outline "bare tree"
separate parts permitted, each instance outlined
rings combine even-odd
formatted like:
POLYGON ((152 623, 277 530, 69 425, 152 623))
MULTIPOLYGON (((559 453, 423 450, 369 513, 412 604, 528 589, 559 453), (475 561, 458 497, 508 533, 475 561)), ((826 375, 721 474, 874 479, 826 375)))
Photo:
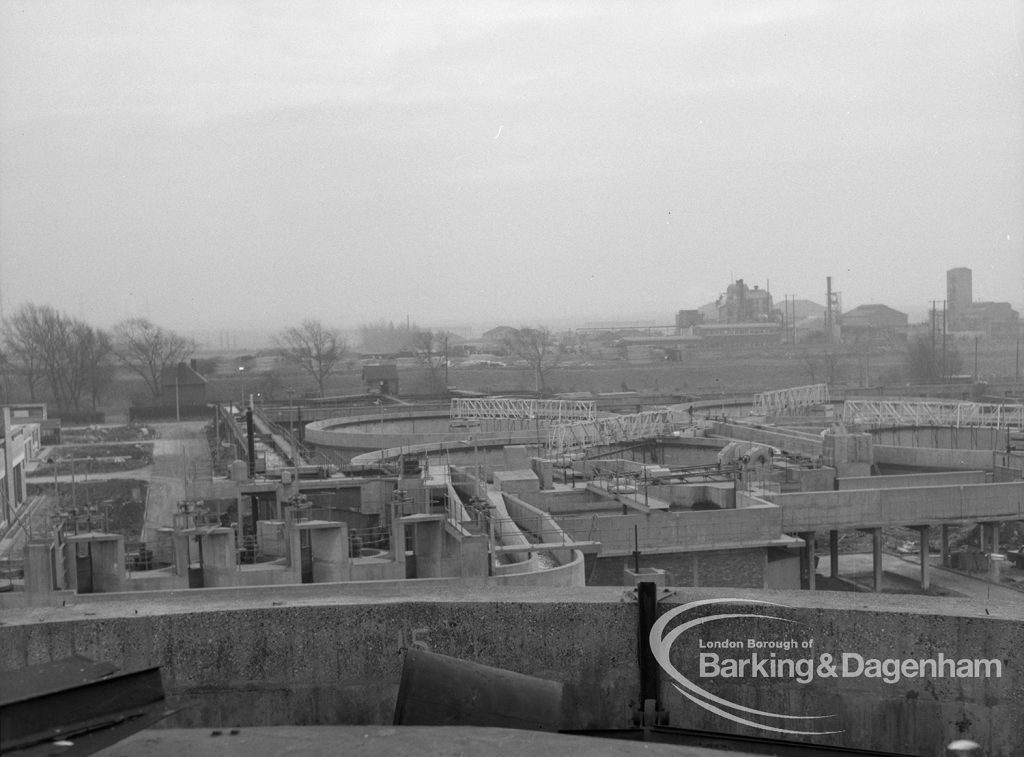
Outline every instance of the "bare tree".
POLYGON ((75 377, 75 404, 77 409, 83 392, 88 392, 92 410, 96 411, 100 396, 110 383, 113 376, 112 358, 114 357, 113 345, 110 336, 104 331, 93 328, 83 323, 77 323, 73 331, 75 339, 73 348, 69 355, 73 366, 72 372, 75 377))
POLYGON ((337 329, 326 326, 317 320, 307 319, 302 322, 300 326, 288 328, 280 333, 276 338, 278 352, 284 359, 306 373, 315 381, 321 397, 325 396, 325 384, 329 376, 339 368, 349 351, 348 344, 340 335, 337 329))
POLYGON ((912 381, 920 383, 938 382, 944 380, 950 375, 958 373, 962 368, 962 358, 953 344, 944 345, 936 343, 934 339, 929 340, 928 336, 921 336, 908 342, 905 363, 907 372, 912 381))
POLYGON ((8 357, 13 371, 21 377, 29 394, 29 401, 33 402, 37 400, 38 387, 45 378, 42 358, 37 341, 38 324, 42 318, 39 305, 26 304, 4 323, 4 341, 7 347, 8 357))
POLYGON ((5 350, 0 349, 0 404, 6 405, 10 403, 11 399, 11 380, 14 369, 8 354, 5 350))
POLYGON ((157 399, 161 392, 161 376, 165 369, 173 367, 187 359, 195 352, 196 346, 193 340, 156 325, 145 318, 131 318, 120 322, 114 326, 114 340, 113 349, 120 362, 143 379, 153 398, 157 399))
POLYGON ((87 389, 91 392, 95 404, 101 385, 101 376, 107 365, 111 351, 109 338, 105 333, 50 307, 28 304, 19 309, 8 322, 5 337, 8 345, 14 345, 25 375, 33 378, 28 382, 33 400, 35 394, 34 385, 44 378, 55 402, 61 409, 80 410, 83 396, 87 389))
POLYGON ((816 352, 805 348, 801 354, 810 374, 810 383, 821 381, 830 385, 834 386, 845 378, 848 366, 847 361, 848 355, 843 351, 832 349, 827 349, 816 352))
POLYGON ((431 391, 442 391, 446 390, 445 373, 447 358, 447 345, 448 333, 443 331, 433 331, 429 330, 414 330, 411 339, 411 349, 418 362, 428 370, 430 387, 431 391))
POLYGON ((557 365, 565 350, 564 343, 546 327, 522 327, 509 332, 502 340, 503 347, 510 353, 526 361, 534 372, 535 382, 535 390, 539 395, 546 391, 546 375, 557 365))

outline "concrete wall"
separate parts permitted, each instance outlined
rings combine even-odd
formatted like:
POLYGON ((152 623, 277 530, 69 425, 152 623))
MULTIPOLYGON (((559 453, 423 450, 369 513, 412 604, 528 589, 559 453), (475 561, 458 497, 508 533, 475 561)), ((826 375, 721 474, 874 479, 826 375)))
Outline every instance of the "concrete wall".
POLYGON ((715 435, 732 439, 753 442, 770 445, 791 453, 798 453, 815 458, 822 454, 822 438, 814 434, 806 434, 794 433, 780 430, 725 423, 715 423, 713 431, 715 435))
POLYGON ((964 472, 950 472, 858 477, 845 477, 838 479, 840 491, 860 489, 891 488, 904 488, 929 486, 983 484, 987 482, 987 474, 983 471, 968 471, 964 472))
POLYGON ((916 447, 970 450, 992 450, 1005 449, 1007 438, 1006 428, 968 427, 964 428, 944 427, 921 427, 919 428, 899 428, 874 430, 872 434, 877 443, 901 447, 916 447))
MULTIPOLYGON (((717 586, 761 589, 768 587, 766 570, 767 564, 765 548, 749 549, 719 550, 692 552, 674 552, 642 553, 640 557, 641 570, 649 568, 666 571, 668 585, 674 586, 697 587, 717 586)), ((635 563, 633 556, 606 557, 598 555, 587 577, 587 586, 606 586, 621 585, 623 581, 623 569, 633 570, 635 563)), ((770 588, 792 588, 792 581, 788 580, 770 588)))
POLYGON ((557 567, 526 572, 514 575, 492 576, 490 580, 493 585, 507 587, 537 587, 560 588, 583 587, 586 583, 584 554, 580 551, 574 549, 571 560, 557 567))
POLYGON ((934 468, 952 470, 986 470, 991 468, 993 463, 992 451, 982 450, 964 450, 917 447, 901 447, 876 444, 872 447, 876 464, 909 467, 934 468))
POLYGON ((728 546, 740 546, 777 540, 783 532, 781 510, 772 505, 736 510, 683 511, 656 511, 649 514, 630 514, 558 515, 555 521, 574 539, 580 541, 600 541, 602 556, 631 554, 634 549, 634 527, 642 550, 686 551, 718 549, 728 546))
POLYGON ((663 500, 669 500, 673 506, 692 507, 696 502, 707 501, 712 502, 722 509, 736 508, 735 486, 731 483, 709 485, 701 484, 672 484, 649 488, 651 495, 663 500))
MULTIPOLYGON (((291 724, 390 724, 401 672, 403 647, 417 647, 565 683, 567 728, 625 728, 639 685, 636 658, 637 605, 623 602, 621 585, 616 588, 530 591, 464 589, 459 599, 408 589, 382 592, 379 587, 329 589, 332 602, 324 603, 326 587, 290 587, 286 590, 206 590, 204 600, 216 600, 216 611, 195 606, 194 593, 126 603, 87 603, 6 613, 0 632, 0 671, 79 654, 130 670, 159 664, 172 707, 183 707, 163 725, 211 728, 291 724)), ((856 607, 849 607, 848 597, 830 593, 686 590, 658 606, 663 612, 679 603, 730 596, 778 603, 771 613, 797 622, 786 626, 812 638, 815 649, 830 653, 854 652, 877 658, 993 658, 1002 661, 1002 678, 907 679, 891 684, 872 678, 815 679, 805 685, 792 680, 700 679, 698 683, 717 695, 771 712, 787 714, 836 714, 822 730, 840 730, 836 735, 813 737, 819 743, 916 754, 943 754, 945 744, 964 736, 978 741, 988 757, 1009 757, 1020 753, 1020 723, 1024 717, 1024 610, 1017 604, 922 597, 857 595, 856 607)), ((662 697, 674 725, 747 734, 755 732, 693 705, 663 680, 662 697)), ((763 639, 781 626, 751 617, 714 623, 714 638, 763 639)), ((684 659, 694 634, 672 646, 672 664, 691 675, 684 659)))
POLYGON ((781 508, 783 530, 788 533, 828 529, 837 529, 878 526, 937 524, 943 522, 968 522, 982 520, 1024 520, 1024 482, 957 486, 883 489, 779 494, 767 497, 781 508))
MULTIPOLYGON (((504 498, 505 506, 508 513, 517 526, 533 534, 539 541, 547 543, 560 542, 564 541, 568 536, 561 528, 552 516, 513 495, 505 494, 504 498)), ((573 550, 552 550, 546 553, 559 565, 568 564, 573 558, 573 550)))

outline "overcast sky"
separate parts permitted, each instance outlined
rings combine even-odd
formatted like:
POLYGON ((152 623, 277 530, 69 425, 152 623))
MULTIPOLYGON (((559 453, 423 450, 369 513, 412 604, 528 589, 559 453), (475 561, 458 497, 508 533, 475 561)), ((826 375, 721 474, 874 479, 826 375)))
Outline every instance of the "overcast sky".
POLYGON ((240 326, 248 317, 271 330, 311 316, 346 329, 383 318, 426 325, 510 325, 652 317, 667 322, 674 311, 711 302, 735 278, 822 303, 829 274, 845 308, 878 301, 915 314, 945 296, 945 271, 959 265, 973 268, 974 299, 1024 303, 1024 6, 1018 0, 769 2, 464 2, 51 2, 0 2, 0 272, 5 312, 27 302, 48 303, 102 327, 134 314, 180 329, 240 326))

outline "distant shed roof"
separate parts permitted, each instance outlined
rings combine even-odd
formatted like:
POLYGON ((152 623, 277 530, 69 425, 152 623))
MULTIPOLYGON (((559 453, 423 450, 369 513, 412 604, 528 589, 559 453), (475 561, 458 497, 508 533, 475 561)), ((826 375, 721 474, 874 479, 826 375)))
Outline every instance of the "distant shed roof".
POLYGON ((364 366, 362 374, 364 381, 380 381, 382 380, 389 381, 398 379, 398 372, 396 364, 376 364, 364 366))
POLYGON ((187 363, 179 362, 177 366, 173 368, 165 368, 161 374, 161 387, 172 387, 197 386, 207 384, 207 380, 187 363))

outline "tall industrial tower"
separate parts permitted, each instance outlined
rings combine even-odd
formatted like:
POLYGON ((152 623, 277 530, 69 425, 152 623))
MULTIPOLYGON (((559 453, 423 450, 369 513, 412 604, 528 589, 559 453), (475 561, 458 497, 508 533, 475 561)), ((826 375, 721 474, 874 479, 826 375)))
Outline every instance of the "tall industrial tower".
POLYGON ((831 344, 839 340, 839 327, 841 320, 842 311, 841 304, 841 293, 832 290, 832 276, 826 277, 826 299, 825 332, 827 343, 831 344))
POLYGON ((973 300, 972 283, 972 272, 970 268, 960 267, 947 270, 947 306, 952 316, 963 314, 971 305, 973 300))

